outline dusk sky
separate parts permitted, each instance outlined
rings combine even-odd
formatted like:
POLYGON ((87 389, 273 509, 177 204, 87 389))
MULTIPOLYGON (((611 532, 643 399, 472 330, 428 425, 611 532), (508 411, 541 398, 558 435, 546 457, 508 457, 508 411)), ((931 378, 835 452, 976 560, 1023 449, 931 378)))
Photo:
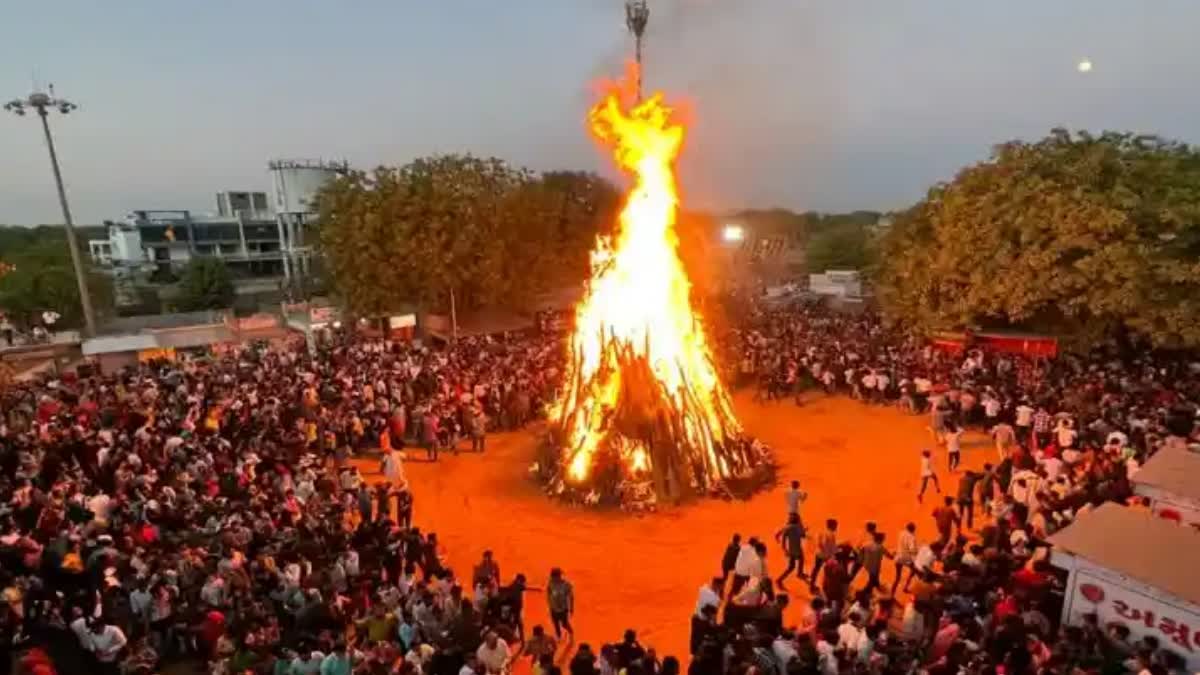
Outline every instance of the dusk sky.
MULTIPOLYGON (((327 0, 9 2, 0 11, 0 100, 28 94, 34 78, 82 106, 77 114, 52 119, 72 207, 80 224, 119 218, 132 209, 214 209, 213 192, 225 189, 269 190, 269 158, 344 157, 357 167, 402 163, 429 153, 469 152, 496 156, 537 169, 612 170, 585 132, 584 119, 597 78, 616 74, 632 50, 619 0, 327 0)), ((1200 3, 1196 0, 1007 0, 1003 2, 911 0, 650 0, 646 85, 686 102, 692 124, 680 169, 687 204, 714 209, 781 206, 801 210, 891 209, 907 205, 965 164, 985 158, 992 144, 1010 138, 1038 138, 1054 127, 1135 130, 1200 143, 1200 3), (1075 65, 1086 56, 1095 66, 1083 75, 1075 65)), ((0 223, 60 222, 48 160, 35 118, 0 115, 0 223)))

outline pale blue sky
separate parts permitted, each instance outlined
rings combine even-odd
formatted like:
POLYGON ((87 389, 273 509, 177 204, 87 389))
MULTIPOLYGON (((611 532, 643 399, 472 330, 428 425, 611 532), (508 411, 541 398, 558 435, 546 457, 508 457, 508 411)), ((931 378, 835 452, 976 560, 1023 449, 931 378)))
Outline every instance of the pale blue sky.
MULTIPOLYGON (((538 169, 567 168, 610 170, 582 127, 592 80, 615 72, 632 47, 623 30, 622 0, 145 0, 0 1, 0 99, 27 94, 33 74, 82 106, 79 114, 54 121, 72 206, 80 223, 118 217, 135 208, 213 209, 212 192, 223 189, 268 189, 265 161, 273 157, 344 157, 359 166, 401 162, 436 151, 492 154, 538 169)), ((1200 0, 651 0, 647 82, 688 100, 694 124, 680 169, 687 203, 714 208, 785 206, 798 209, 894 208, 915 201, 929 184, 986 155, 994 141, 1038 137, 1054 126, 1131 129, 1200 142, 1200 0), (1094 72, 1080 76, 1074 65, 1085 56, 1094 61, 1094 72)), ((0 116, 0 224, 59 221, 46 155, 34 120, 0 116)))

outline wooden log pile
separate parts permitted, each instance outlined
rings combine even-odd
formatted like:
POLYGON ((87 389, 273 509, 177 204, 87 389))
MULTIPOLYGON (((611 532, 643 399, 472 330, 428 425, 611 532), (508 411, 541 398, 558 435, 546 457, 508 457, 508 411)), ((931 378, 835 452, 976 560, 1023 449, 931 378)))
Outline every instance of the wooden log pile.
POLYGON ((682 385, 673 390, 655 371, 646 355, 651 353, 648 342, 640 348, 611 336, 601 336, 603 363, 590 377, 583 377, 582 353, 575 353, 566 371, 565 392, 538 461, 531 469, 551 494, 581 503, 615 505, 632 510, 652 509, 659 503, 675 503, 695 496, 744 497, 774 482, 773 462, 769 448, 745 435, 733 414, 731 401, 723 388, 711 394, 697 390, 681 366, 678 373, 682 385), (570 446, 570 430, 581 424, 600 436, 586 481, 576 483, 567 477, 567 467, 576 450, 570 446), (646 467, 635 470, 633 456, 638 451, 644 454, 646 467), (713 399, 707 410, 703 401, 713 399))

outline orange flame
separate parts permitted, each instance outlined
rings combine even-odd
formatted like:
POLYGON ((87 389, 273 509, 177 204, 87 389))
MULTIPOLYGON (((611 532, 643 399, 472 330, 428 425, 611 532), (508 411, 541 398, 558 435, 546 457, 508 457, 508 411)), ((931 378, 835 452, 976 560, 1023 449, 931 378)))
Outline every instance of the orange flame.
POLYGON ((625 437, 611 425, 612 415, 623 393, 622 353, 646 358, 652 374, 689 447, 695 450, 693 462, 702 463, 706 480, 729 478, 730 468, 715 446, 740 432, 728 394, 716 372, 701 321, 689 305, 690 284, 677 252, 678 240, 674 229, 679 201, 674 168, 686 131, 660 93, 631 106, 621 91, 613 89, 591 111, 589 120, 592 133, 611 149, 618 166, 632 175, 635 184, 626 197, 615 236, 599 236, 591 257, 591 276, 583 299, 578 306, 564 393, 550 411, 563 430, 568 479, 583 483, 591 473, 596 452, 604 445, 619 452, 626 473, 635 475, 650 470, 653 459, 646 443, 625 437))

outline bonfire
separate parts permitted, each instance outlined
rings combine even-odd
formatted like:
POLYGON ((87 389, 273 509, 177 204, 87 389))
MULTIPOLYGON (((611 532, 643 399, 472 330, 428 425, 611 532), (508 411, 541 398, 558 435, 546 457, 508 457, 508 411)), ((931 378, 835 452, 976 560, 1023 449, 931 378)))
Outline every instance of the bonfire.
MULTIPOLYGON (((576 308, 562 393, 550 410, 551 434, 548 456, 536 467, 551 492, 593 503, 611 502, 638 508, 695 495, 747 494, 771 479, 769 450, 746 436, 735 415, 729 394, 719 377, 701 319, 691 306, 690 284, 677 251, 675 225, 679 201, 674 168, 686 131, 660 93, 638 103, 624 87, 616 86, 592 109, 589 118, 591 131, 612 153, 618 166, 633 178, 613 235, 600 235, 591 256, 591 272, 583 298, 576 308)), ((625 79, 636 83, 636 72, 625 79)))

